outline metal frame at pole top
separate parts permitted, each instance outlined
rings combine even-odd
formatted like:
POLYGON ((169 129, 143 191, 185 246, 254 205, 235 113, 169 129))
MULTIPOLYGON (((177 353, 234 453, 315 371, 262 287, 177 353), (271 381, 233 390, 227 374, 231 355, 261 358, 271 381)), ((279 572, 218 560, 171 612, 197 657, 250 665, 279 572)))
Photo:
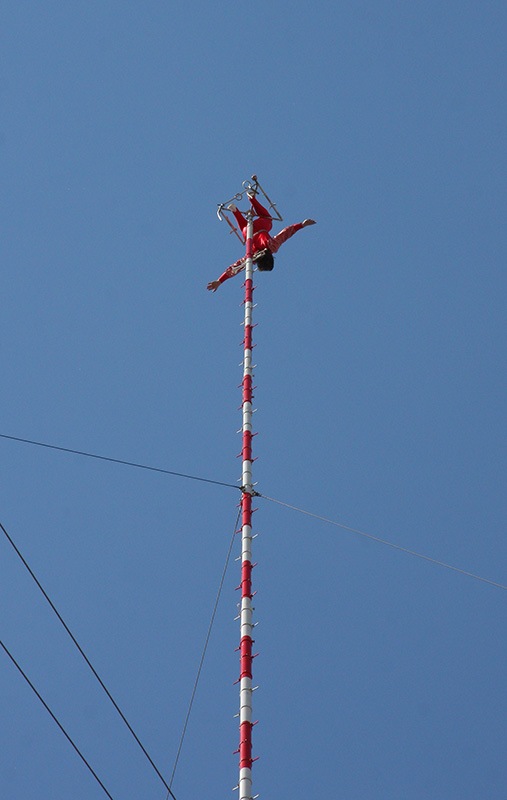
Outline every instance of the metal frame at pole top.
POLYGON ((252 381, 253 374, 252 353, 253 273, 253 215, 251 210, 246 214, 247 224, 245 274, 243 382, 242 425, 242 525, 241 530, 242 552, 240 627, 240 707, 239 711, 240 725, 239 766, 239 800, 252 800, 252 729, 253 725, 252 716, 252 645, 253 619, 252 596, 252 496, 253 492, 252 465, 252 381))

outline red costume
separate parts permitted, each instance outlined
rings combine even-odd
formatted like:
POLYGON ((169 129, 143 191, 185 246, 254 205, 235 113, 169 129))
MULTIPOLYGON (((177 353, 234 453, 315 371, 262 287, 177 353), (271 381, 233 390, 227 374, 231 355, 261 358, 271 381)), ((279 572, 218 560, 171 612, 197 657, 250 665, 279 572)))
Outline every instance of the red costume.
MULTIPOLYGON (((268 212, 259 202, 254 195, 249 198, 253 209, 258 216, 253 221, 253 252, 267 248, 271 239, 269 232, 272 227, 272 220, 268 212)), ((247 225, 247 221, 243 216, 239 210, 235 209, 233 212, 237 222, 243 235, 244 240, 246 243, 247 225)))
MULTIPOLYGON (((272 220, 268 212, 253 195, 250 199, 251 205, 258 216, 253 221, 253 248, 252 255, 264 249, 269 249, 272 253, 276 253, 282 244, 304 226, 301 222, 287 227, 274 237, 269 234, 272 227, 272 220)), ((227 268, 223 274, 218 278, 220 284, 236 274, 243 269, 246 260, 246 256, 243 257, 227 268)), ((244 240, 246 241, 247 227, 247 222, 241 213, 236 208, 233 212, 242 232, 244 240)))

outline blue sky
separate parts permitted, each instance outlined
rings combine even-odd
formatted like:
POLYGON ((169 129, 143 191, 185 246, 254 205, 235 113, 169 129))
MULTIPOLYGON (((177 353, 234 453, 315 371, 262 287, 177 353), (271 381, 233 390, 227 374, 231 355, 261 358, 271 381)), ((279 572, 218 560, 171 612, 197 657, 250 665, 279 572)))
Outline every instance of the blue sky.
MULTIPOLYGON (((505 493, 505 244, 506 179, 505 4, 498 2, 217 3, 104 2, 5 2, 0 12, 2 288, 0 433, 233 483, 239 478, 242 278, 231 280, 212 296, 204 287, 242 253, 215 211, 255 171, 288 224, 313 216, 318 224, 297 234, 276 256, 276 268, 256 280, 256 481, 264 494, 506 586, 505 493)), ((366 800, 505 799, 506 591, 259 499, 255 521, 256 652, 255 669, 254 790, 262 797, 334 797, 366 800)), ((171 773, 236 514, 236 491, 0 439, 2 522, 88 655, 162 772, 171 773)), ((1 637, 116 799, 165 798, 166 792, 81 660, 6 539, 0 556, 1 637)), ((177 800, 226 796, 237 782, 238 624, 235 620, 239 566, 231 562, 173 787, 177 800)), ((95 800, 105 795, 5 655, 1 653, 1 779, 4 797, 49 800, 95 800)))

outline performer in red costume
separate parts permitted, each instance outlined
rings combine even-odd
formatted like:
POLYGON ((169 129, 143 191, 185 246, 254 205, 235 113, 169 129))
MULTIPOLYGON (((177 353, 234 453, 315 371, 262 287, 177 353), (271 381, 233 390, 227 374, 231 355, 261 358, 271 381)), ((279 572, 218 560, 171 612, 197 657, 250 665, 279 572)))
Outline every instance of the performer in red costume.
MULTIPOLYGON (((257 199, 254 194, 249 192, 248 195, 252 208, 253 213, 257 215, 253 222, 253 251, 255 252, 267 248, 271 237, 269 233, 272 227, 272 219, 269 213, 261 204, 257 199)), ((245 242, 246 242, 247 226, 247 221, 233 203, 228 208, 234 215, 241 231, 245 242)))
MULTIPOLYGON (((253 210, 257 216, 253 221, 253 260, 260 271, 272 271, 274 264, 273 253, 276 253, 282 244, 303 228, 317 223, 311 219, 307 219, 302 222, 287 227, 274 237, 270 235, 272 220, 267 210, 262 206, 253 193, 247 193, 253 210)), ((246 255, 231 265, 217 280, 209 282, 206 289, 215 292, 224 281, 235 275, 245 267, 246 255)), ((232 203, 228 208, 234 215, 246 242, 247 221, 232 203)))

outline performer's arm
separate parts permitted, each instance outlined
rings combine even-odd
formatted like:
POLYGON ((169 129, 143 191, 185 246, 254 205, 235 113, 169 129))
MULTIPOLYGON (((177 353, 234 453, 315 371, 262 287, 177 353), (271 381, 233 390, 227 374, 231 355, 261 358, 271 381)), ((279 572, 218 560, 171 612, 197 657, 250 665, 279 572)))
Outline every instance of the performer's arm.
POLYGON ((224 281, 232 277, 244 268, 246 260, 246 257, 244 256, 236 262, 228 267, 220 277, 216 280, 208 283, 207 288, 209 290, 215 292, 224 281))
POLYGON ((276 249, 270 246, 271 252, 276 252, 282 244, 290 238, 297 232, 303 228, 311 225, 316 224, 314 220, 310 219, 305 219, 302 223, 298 223, 289 226, 284 229, 278 234, 272 238, 272 242, 274 242, 276 249))

